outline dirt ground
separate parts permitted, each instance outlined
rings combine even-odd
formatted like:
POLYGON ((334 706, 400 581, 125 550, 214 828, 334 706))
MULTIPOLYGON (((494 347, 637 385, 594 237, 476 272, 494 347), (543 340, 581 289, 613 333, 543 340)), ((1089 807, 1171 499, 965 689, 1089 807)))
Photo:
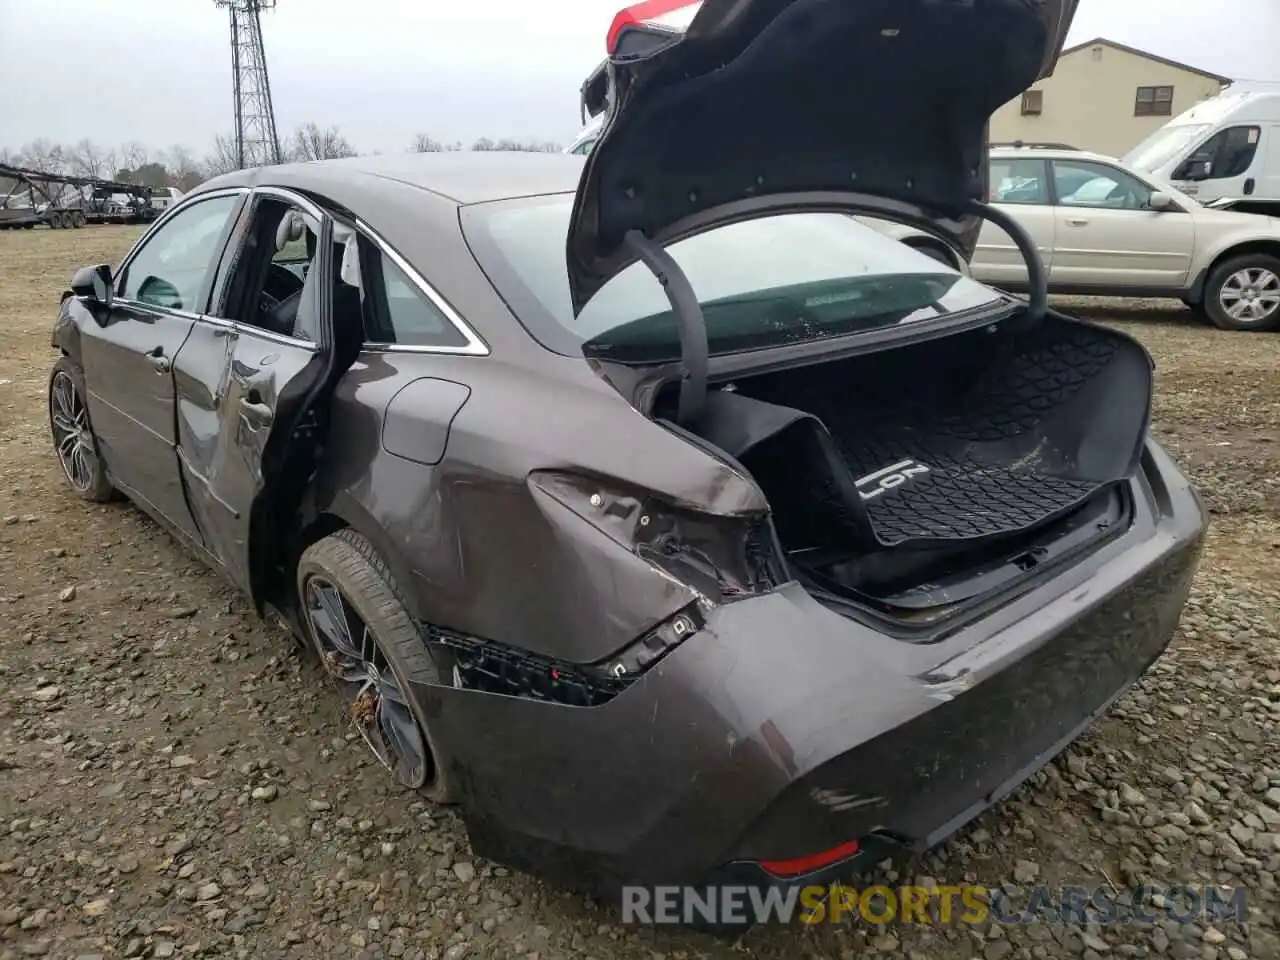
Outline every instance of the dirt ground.
POLYGON ((87 506, 68 492, 51 449, 44 408, 56 298, 77 266, 119 259, 138 228, 0 232, 0 883, 0 957, 350 957, 689 960, 704 957, 847 960, 870 952, 914 958, 1159 956, 1239 960, 1279 956, 1277 874, 1280 869, 1280 335, 1231 335, 1199 324, 1176 302, 1069 301, 1068 308, 1117 324, 1146 343, 1159 364, 1154 432, 1196 479, 1214 515, 1207 555, 1176 643, 1146 679, 1064 757, 954 840, 897 874, 945 884, 1216 884, 1245 888, 1251 923, 992 926, 924 925, 757 928, 735 944, 679 930, 624 927, 615 912, 473 858, 457 817, 393 788, 346 730, 337 698, 286 637, 256 621, 234 593, 128 505, 87 506))

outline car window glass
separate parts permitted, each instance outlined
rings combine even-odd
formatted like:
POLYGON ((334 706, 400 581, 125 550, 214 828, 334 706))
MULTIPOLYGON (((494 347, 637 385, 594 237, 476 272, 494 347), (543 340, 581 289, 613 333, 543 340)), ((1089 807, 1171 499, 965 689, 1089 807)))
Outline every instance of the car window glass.
MULTIPOLYGON (((686 275, 700 300, 712 355, 859 333, 883 327, 922 323, 996 302, 999 295, 934 259, 843 213, 807 212, 776 215, 725 225, 673 243, 667 249, 686 275)), ((573 199, 560 196, 473 206, 463 214, 463 225, 482 265, 511 310, 537 340, 559 352, 581 355, 585 340, 595 340, 617 355, 657 361, 680 356, 679 328, 662 285, 640 262, 631 264, 610 280, 576 316, 573 311, 564 252, 573 199)))
POLYGON ((1203 176, 1196 179, 1221 179, 1242 176, 1248 171, 1256 155, 1262 132, 1258 126, 1236 126, 1221 131, 1195 152, 1196 156, 1207 158, 1209 165, 1203 176))
POLYGON ((375 304, 368 324, 367 337, 371 342, 430 347, 465 347, 468 341, 445 314, 390 257, 380 251, 372 251, 380 279, 369 281, 374 290, 375 304))
POLYGON ((1059 205, 1124 210, 1149 209, 1152 189, 1127 173, 1109 165, 1085 161, 1054 160, 1053 164, 1055 189, 1059 205))
POLYGON ((993 203, 1049 204, 1049 196, 1045 176, 1045 163, 1041 160, 1020 158, 995 158, 990 161, 990 198, 993 203))
POLYGON ((126 267, 118 292, 122 298, 168 308, 197 312, 203 308, 197 301, 205 281, 212 269, 220 238, 239 197, 225 196, 198 202, 178 213, 157 231, 126 267))

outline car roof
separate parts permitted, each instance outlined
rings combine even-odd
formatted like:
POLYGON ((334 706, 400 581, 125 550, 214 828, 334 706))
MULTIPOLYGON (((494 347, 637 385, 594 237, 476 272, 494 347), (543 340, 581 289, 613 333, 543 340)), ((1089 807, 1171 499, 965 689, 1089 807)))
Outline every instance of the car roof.
POLYGON ((444 152, 379 155, 278 165, 228 173, 202 185, 202 190, 244 185, 285 185, 322 192, 336 181, 359 181, 363 190, 377 189, 380 180, 391 193, 408 186, 432 193, 437 197, 461 205, 557 193, 572 193, 577 189, 585 158, 570 154, 509 151, 450 151, 444 152))
POLYGON ((990 151, 990 158, 1001 159, 1021 157, 1026 158, 1098 161, 1117 166, 1123 165, 1114 157, 1088 151, 1070 148, 1027 147, 993 147, 990 151))

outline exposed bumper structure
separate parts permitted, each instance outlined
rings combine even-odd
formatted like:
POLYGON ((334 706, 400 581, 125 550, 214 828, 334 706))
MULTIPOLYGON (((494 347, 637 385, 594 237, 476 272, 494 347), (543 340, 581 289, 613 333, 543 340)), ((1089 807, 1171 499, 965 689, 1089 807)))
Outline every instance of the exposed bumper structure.
POLYGON ((892 639, 824 607, 794 584, 713 610, 706 625, 621 694, 599 707, 578 708, 435 686, 416 688, 439 742, 456 760, 468 796, 464 812, 476 853, 606 897, 626 883, 703 883, 719 873, 773 882, 760 862, 800 858, 857 841, 866 852, 935 845, 1008 793, 1066 746, 1149 668, 1171 640, 1199 558, 1206 517, 1195 491, 1158 446, 1149 443, 1131 488, 1136 512, 1129 531, 1005 605, 927 644, 892 639))

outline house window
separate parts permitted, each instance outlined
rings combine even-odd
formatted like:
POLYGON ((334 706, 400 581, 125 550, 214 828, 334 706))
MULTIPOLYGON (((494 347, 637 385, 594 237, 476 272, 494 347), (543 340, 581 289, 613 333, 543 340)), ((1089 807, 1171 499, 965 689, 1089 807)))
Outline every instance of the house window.
POLYGON ((1173 86, 1143 86, 1137 88, 1135 107, 1135 116, 1172 116, 1173 86))
POLYGON ((1022 116, 1038 116, 1042 114, 1043 110, 1043 91, 1039 90, 1030 90, 1025 92, 1022 97, 1021 112, 1022 116))

